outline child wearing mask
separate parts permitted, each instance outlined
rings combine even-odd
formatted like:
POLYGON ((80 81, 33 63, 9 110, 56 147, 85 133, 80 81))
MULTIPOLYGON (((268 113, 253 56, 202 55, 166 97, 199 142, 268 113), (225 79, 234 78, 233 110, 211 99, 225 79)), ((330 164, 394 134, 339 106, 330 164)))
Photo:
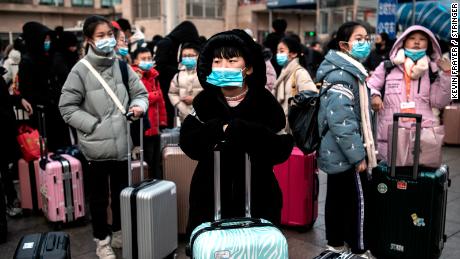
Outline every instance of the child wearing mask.
POLYGON ((271 93, 265 88, 266 80, 265 64, 261 46, 242 30, 233 30, 216 34, 207 41, 198 59, 198 77, 204 89, 193 101, 194 112, 187 116, 182 125, 180 135, 180 146, 189 157, 198 161, 190 187, 190 206, 187 231, 188 236, 196 226, 204 222, 212 221, 214 217, 213 151, 217 145, 221 149, 221 168, 222 218, 240 217, 244 215, 245 173, 245 152, 250 156, 252 175, 252 217, 263 218, 279 225, 281 219, 282 197, 281 191, 273 172, 273 166, 287 160, 293 148, 293 140, 291 135, 281 133, 286 124, 283 110, 271 93))
POLYGON ((90 209, 94 239, 96 243, 96 255, 101 259, 116 259, 115 253, 112 248, 122 248, 122 240, 120 206, 120 193, 128 184, 127 164, 128 146, 126 112, 133 112, 136 118, 142 117, 148 107, 148 96, 144 86, 132 69, 128 66, 128 88, 124 85, 119 64, 114 49, 116 44, 111 23, 102 16, 90 16, 85 21, 83 27, 83 33, 88 43, 88 51, 85 57, 73 67, 63 87, 59 105, 60 111, 65 122, 77 129, 79 147, 88 161, 89 171, 87 175, 90 193, 90 209), (90 71, 90 67, 96 70, 113 91, 121 104, 119 108, 97 78, 90 71), (109 189, 111 197, 112 225, 107 223, 107 209, 109 202, 109 189))
POLYGON ((148 119, 151 127, 144 132, 144 143, 145 159, 148 165, 149 165, 150 175, 157 179, 162 179, 161 170, 160 127, 166 127, 167 123, 167 116, 162 92, 159 83, 158 78, 159 72, 153 68, 152 54, 149 49, 141 47, 134 52, 134 59, 132 67, 134 71, 138 74, 148 93, 149 106, 148 111, 148 119))
POLYGON ((318 131, 323 135, 318 152, 318 167, 327 174, 327 189, 325 209, 325 215, 326 237, 329 251, 342 252, 350 248, 352 253, 358 254, 364 258, 373 258, 368 249, 368 215, 367 211, 368 201, 367 197, 368 180, 367 173, 376 166, 375 149, 370 120, 370 95, 365 80, 369 76, 361 62, 369 55, 371 49, 368 31, 364 25, 356 22, 347 22, 338 29, 336 38, 330 43, 331 48, 317 71, 317 79, 322 83, 320 107, 318 114, 318 131))
MULTIPOLYGON (((395 66, 387 75, 383 63, 378 66, 368 81, 372 96, 372 107, 378 114, 378 158, 388 161, 388 126, 392 123, 393 113, 404 112, 422 114, 422 127, 434 127, 437 121, 431 108, 441 109, 450 103, 450 60, 442 57, 441 49, 433 33, 423 26, 416 25, 410 27, 398 38, 390 52, 390 59, 395 66)), ((404 127, 410 127, 410 122, 401 121, 400 125, 404 127)))
POLYGON ((180 122, 183 122, 186 116, 191 113, 193 99, 203 90, 198 78, 196 68, 199 51, 199 46, 189 43, 185 43, 182 48, 179 66, 179 71, 172 79, 168 95, 172 105, 177 109, 180 122))

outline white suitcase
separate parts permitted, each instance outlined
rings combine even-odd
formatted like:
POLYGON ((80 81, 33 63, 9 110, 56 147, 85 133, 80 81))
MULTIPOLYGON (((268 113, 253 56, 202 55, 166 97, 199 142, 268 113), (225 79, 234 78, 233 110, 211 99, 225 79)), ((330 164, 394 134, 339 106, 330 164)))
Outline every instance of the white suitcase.
MULTIPOLYGON (((161 259, 173 254, 178 247, 177 232, 177 207, 176 186, 173 182, 169 181, 153 179, 154 180, 142 180, 139 184, 132 185, 131 158, 131 148, 129 143, 128 146, 128 153, 129 187, 125 188, 121 193, 120 201, 121 203, 121 218, 123 245, 123 258, 130 259, 161 259)), ((141 165, 143 162, 143 140, 141 137, 141 165)), ((141 167, 141 178, 144 176, 143 167, 141 167)), ((130 137, 130 127, 128 127, 128 142, 130 137)), ((143 128, 141 123, 141 129, 143 128)))

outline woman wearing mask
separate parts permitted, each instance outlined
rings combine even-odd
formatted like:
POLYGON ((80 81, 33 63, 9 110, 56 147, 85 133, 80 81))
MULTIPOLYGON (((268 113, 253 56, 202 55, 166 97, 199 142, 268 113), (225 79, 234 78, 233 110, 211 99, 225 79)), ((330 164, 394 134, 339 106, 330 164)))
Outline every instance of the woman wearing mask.
POLYGON ((265 87, 266 80, 265 65, 261 48, 253 39, 242 30, 233 30, 217 34, 210 38, 200 54, 198 61, 198 77, 204 89, 193 101, 194 112, 187 116, 181 128, 180 145, 184 152, 191 158, 199 161, 193 176, 190 191, 190 199, 189 221, 187 229, 188 234, 201 223, 214 220, 214 183, 213 171, 214 159, 213 152, 217 145, 221 151, 221 190, 222 218, 227 218, 244 216, 245 208, 245 183, 245 153, 249 154, 252 167, 252 216, 256 218, 264 218, 275 224, 280 224, 282 201, 281 191, 272 170, 273 166, 287 160, 293 147, 292 135, 278 134, 285 126, 285 119, 282 109, 275 99, 265 87))
MULTIPOLYGON (((278 52, 276 56, 277 63, 282 67, 281 73, 276 82, 272 91, 283 108, 286 117, 288 113, 288 99, 293 96, 298 92, 305 90, 308 90, 317 92, 318 90, 316 86, 313 82, 310 75, 304 66, 305 65, 300 63, 299 58, 301 55, 301 46, 299 42, 290 37, 284 37, 278 45, 278 52)), ((288 124, 285 128, 288 129, 288 124)), ((301 60, 304 61, 303 57, 301 60)))
POLYGON ((153 67, 152 55, 149 49, 140 47, 134 53, 134 63, 132 67, 134 71, 138 74, 148 93, 149 104, 148 113, 148 117, 150 125, 149 129, 145 131, 145 138, 144 142, 145 146, 145 153, 146 161, 149 166, 151 172, 150 175, 156 179, 162 179, 161 168, 160 166, 161 162, 160 139, 160 127, 166 127, 167 123, 167 117, 164 100, 158 79, 159 73, 153 67))
POLYGON ((129 56, 128 42, 127 40, 124 32, 116 21, 112 21, 111 23, 113 27, 114 31, 115 38, 117 43, 116 44, 115 51, 117 55, 117 59, 118 58, 130 64, 132 63, 131 58, 130 54, 129 56))
POLYGON ((327 174, 327 194, 325 208, 326 237, 329 249, 335 251, 345 251, 345 241, 354 253, 366 258, 372 257, 367 250, 367 215, 364 208, 367 204, 367 197, 366 192, 368 181, 366 172, 376 166, 375 150, 370 121, 370 114, 369 95, 365 80, 368 75, 361 62, 370 54, 370 45, 368 31, 364 26, 356 22, 347 22, 339 28, 335 41, 318 70, 317 79, 323 83, 321 92, 327 91, 321 98, 320 107, 318 116, 319 130, 324 136, 321 140, 320 148, 318 152, 318 167, 327 174))
POLYGON ((179 66, 179 71, 172 79, 168 95, 172 105, 178 110, 180 120, 181 124, 185 118, 192 111, 192 102, 196 95, 203 90, 197 76, 196 67, 199 51, 199 47, 191 43, 185 43, 182 48, 181 54, 181 58, 179 66))
MULTIPOLYGON (((390 59, 395 66, 387 75, 383 63, 378 66, 372 76, 368 81, 368 84, 371 89, 373 109, 378 112, 378 159, 387 160, 388 144, 388 127, 392 122, 393 113, 406 112, 422 114, 422 127, 433 127, 436 121, 432 108, 436 108, 441 109, 450 103, 450 62, 448 58, 443 59, 440 47, 432 32, 424 27, 416 25, 410 27, 398 38, 390 52, 390 59)), ((407 122, 402 121, 401 126, 406 127, 411 125, 407 122)))
POLYGON ((90 208, 94 239, 97 245, 96 253, 99 258, 111 259, 116 257, 111 247, 121 247, 120 196, 121 190, 128 184, 128 176, 126 172, 128 147, 127 139, 126 118, 104 88, 98 79, 90 72, 89 67, 93 67, 110 87, 127 111, 133 112, 135 117, 141 117, 148 107, 148 99, 146 90, 133 70, 128 67, 129 83, 129 94, 122 80, 121 71, 114 50, 116 44, 111 23, 101 16, 91 16, 86 19, 83 28, 83 33, 89 45, 88 54, 74 66, 64 85, 59 105, 62 116, 67 123, 77 129, 80 149, 89 162, 88 182, 90 186, 90 208), (107 225, 107 212, 109 189, 111 194, 112 226, 107 225))

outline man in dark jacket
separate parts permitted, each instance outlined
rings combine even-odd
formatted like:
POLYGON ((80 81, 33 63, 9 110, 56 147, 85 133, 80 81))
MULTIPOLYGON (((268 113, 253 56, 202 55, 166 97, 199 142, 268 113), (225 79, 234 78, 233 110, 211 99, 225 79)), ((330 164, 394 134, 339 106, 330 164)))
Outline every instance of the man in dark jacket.
POLYGON ((272 51, 273 57, 271 61, 272 64, 278 76, 280 74, 282 67, 277 64, 276 60, 277 48, 279 43, 284 36, 285 36, 285 32, 287 27, 287 23, 286 20, 282 19, 275 19, 272 23, 272 27, 274 31, 273 33, 268 34, 264 42, 263 41, 263 46, 270 49, 272 51))
MULTIPOLYGON (((37 22, 28 22, 23 27, 23 38, 25 42, 25 53, 23 53, 19 67, 18 75, 19 81, 19 89, 24 98, 30 102, 34 108, 43 106, 46 118, 46 128, 48 140, 48 150, 53 151, 59 148, 70 145, 70 138, 68 128, 63 121, 58 109, 58 104, 61 86, 58 81, 53 67, 58 67, 61 65, 53 65, 54 52, 53 33, 49 28, 37 22)), ((36 127, 38 124, 38 118, 35 113, 33 114, 31 124, 36 127)))
MULTIPOLYGON (((169 89, 171 81, 174 76, 178 71, 178 54, 180 50, 180 46, 184 43, 192 43, 199 44, 199 34, 194 24, 188 21, 185 21, 180 24, 170 33, 164 38, 158 42, 155 55, 156 69, 159 73, 159 77, 160 85, 162 90, 163 96, 168 96, 169 89)), ((172 128, 174 124, 174 119, 175 115, 174 108, 171 104, 169 98, 165 98, 165 102, 168 121, 168 127, 172 128)))

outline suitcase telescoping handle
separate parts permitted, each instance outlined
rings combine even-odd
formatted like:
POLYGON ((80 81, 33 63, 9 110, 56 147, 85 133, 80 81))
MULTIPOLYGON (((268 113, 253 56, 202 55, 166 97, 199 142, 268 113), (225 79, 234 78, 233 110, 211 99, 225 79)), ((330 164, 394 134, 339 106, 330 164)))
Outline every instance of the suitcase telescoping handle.
MULTIPOLYGON (((134 113, 129 111, 126 115, 127 123, 127 132, 128 154, 128 175, 129 177, 128 182, 129 186, 132 186, 132 160, 131 133, 131 129, 130 125, 132 122, 134 118, 134 113)), ((139 117, 140 123, 140 155, 140 165, 141 181, 145 180, 144 179, 144 146, 143 139, 144 135, 143 128, 143 117, 139 117)))
POLYGON ((44 170, 48 161, 48 154, 47 139, 46 128, 45 111, 45 107, 42 105, 37 105, 36 109, 38 121, 39 140, 40 154, 39 166, 44 170))
MULTIPOLYGON (((215 204, 214 209, 215 207, 214 220, 216 221, 221 220, 221 185, 220 187, 221 179, 221 164, 220 150, 216 149, 214 152, 214 200, 215 204)), ((248 153, 245 153, 245 218, 251 218, 251 164, 248 153)))
POLYGON ((413 179, 416 180, 418 175, 419 160, 420 154, 420 143, 421 129, 422 115, 418 114, 404 113, 395 113, 393 116, 392 143, 391 158, 390 162, 391 166, 391 177, 395 177, 396 173, 397 142, 398 140, 398 130, 399 118, 414 118, 416 121, 416 130, 415 135, 414 152, 413 179))

